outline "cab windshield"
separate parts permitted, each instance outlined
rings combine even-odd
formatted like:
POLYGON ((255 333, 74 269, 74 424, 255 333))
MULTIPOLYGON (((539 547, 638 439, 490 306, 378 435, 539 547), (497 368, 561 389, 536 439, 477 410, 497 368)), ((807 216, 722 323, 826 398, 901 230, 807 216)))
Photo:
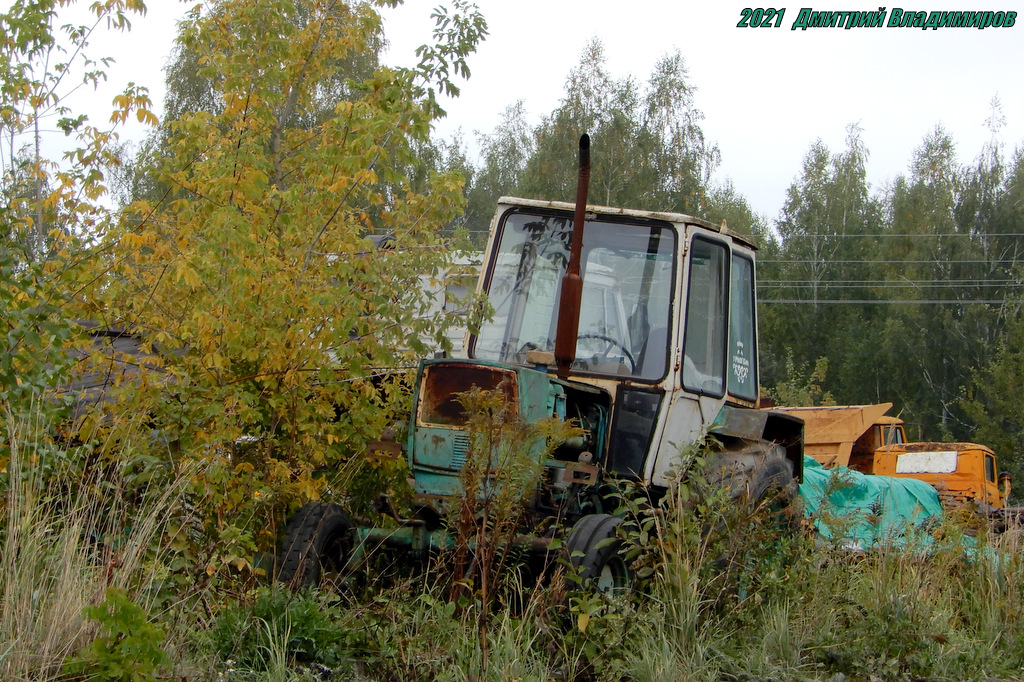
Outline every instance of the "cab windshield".
MULTIPOLYGON (((585 222, 581 263, 583 294, 573 371, 659 380, 667 373, 676 232, 668 225, 597 221, 585 222)), ((550 215, 535 215, 512 212, 505 216, 487 288, 495 316, 481 326, 473 351, 474 358, 525 364, 527 350, 554 351, 561 280, 568 263, 572 218, 550 215)))

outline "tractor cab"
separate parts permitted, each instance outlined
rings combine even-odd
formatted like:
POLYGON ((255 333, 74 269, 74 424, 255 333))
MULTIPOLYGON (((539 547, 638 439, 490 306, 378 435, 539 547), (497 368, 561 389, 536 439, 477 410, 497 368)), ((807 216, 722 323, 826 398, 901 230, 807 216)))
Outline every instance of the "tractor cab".
MULTIPOLYGON (((526 420, 554 416, 581 426, 587 432, 585 458, 601 471, 665 487, 680 462, 680 448, 713 433, 723 438, 762 439, 771 428, 764 411, 755 410, 758 392, 754 249, 749 241, 721 226, 684 215, 586 206, 579 263, 582 281, 574 357, 561 378, 555 361, 556 341, 565 323, 561 315, 563 283, 571 253, 575 206, 567 203, 501 198, 495 215, 477 289, 487 295, 494 314, 466 339, 465 358, 423 361, 407 450, 417 494, 425 498, 458 494, 459 461, 466 446, 465 415, 447 421, 433 417, 433 404, 454 405, 456 395, 475 386, 493 388, 501 384, 526 420)), ((548 462, 556 480, 565 480, 566 459, 548 462)))

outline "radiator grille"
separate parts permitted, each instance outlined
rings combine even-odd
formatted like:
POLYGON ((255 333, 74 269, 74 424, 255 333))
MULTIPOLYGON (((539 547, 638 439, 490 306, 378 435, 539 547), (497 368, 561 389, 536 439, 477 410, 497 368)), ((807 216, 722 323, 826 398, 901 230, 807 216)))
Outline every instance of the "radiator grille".
POLYGON ((460 470, 465 464, 469 449, 469 435, 463 432, 459 432, 454 435, 452 450, 452 456, 450 466, 451 470, 460 470))

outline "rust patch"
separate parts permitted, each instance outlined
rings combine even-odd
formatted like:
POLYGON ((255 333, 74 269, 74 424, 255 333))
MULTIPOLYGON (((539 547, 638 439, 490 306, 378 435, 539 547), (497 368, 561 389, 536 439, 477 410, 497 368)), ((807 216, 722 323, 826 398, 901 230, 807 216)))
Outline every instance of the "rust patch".
POLYGON ((484 390, 502 390, 514 413, 518 398, 514 371, 499 368, 465 363, 434 364, 425 371, 420 393, 420 403, 418 413, 419 423, 441 426, 460 426, 465 424, 467 420, 465 409, 459 399, 459 395, 475 387, 484 390))
POLYGON ((389 461, 396 460, 401 456, 403 448, 399 443, 392 441, 374 441, 369 444, 367 456, 370 459, 380 461, 389 461))
POLYGON ((565 474, 564 479, 566 483, 579 483, 587 486, 596 485, 598 477, 598 466, 591 464, 568 462, 564 469, 565 474))

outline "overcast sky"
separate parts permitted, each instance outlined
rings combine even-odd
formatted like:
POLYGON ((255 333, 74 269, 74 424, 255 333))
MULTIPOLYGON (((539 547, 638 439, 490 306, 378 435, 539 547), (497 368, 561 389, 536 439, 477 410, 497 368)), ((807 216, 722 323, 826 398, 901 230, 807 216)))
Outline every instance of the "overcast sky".
MULTIPOLYGON (((868 172, 874 190, 907 170, 913 151, 936 125, 941 124, 954 139, 961 162, 973 161, 990 135, 985 125, 993 97, 999 96, 1006 123, 1000 135, 1009 153, 1024 141, 1024 93, 1019 68, 1024 65, 1024 15, 1013 28, 959 29, 875 28, 790 30, 802 5, 787 6, 780 28, 738 28, 741 12, 749 3, 700 3, 677 0, 519 0, 513 2, 481 1, 491 34, 470 63, 473 72, 458 101, 448 103, 449 119, 439 126, 444 135, 461 126, 468 140, 474 131, 491 132, 505 107, 522 98, 534 122, 557 106, 569 71, 578 64, 586 42, 593 36, 604 42, 610 74, 646 80, 658 58, 678 48, 687 63, 697 107, 705 113, 704 133, 721 148, 720 178, 728 177, 759 213, 776 218, 811 142, 820 137, 834 152, 844 148, 848 123, 859 123, 870 154, 868 172)), ((402 8, 386 15, 393 60, 429 39, 431 0, 408 0, 402 8)), ((963 1, 903 6, 905 11, 999 10, 1007 7, 963 1)), ((879 10, 879 4, 826 2, 806 5, 816 10, 879 10)))
MULTIPOLYGON (((992 99, 998 95, 1006 122, 999 136, 1008 154, 1024 143, 1024 91, 1019 70, 1024 64, 1024 15, 1012 28, 875 28, 790 30, 802 7, 787 5, 780 28, 737 28, 746 4, 688 2, 681 0, 479 0, 491 34, 469 61, 472 75, 457 100, 444 102, 449 115, 437 128, 442 137, 451 137, 459 128, 468 143, 493 129, 505 108, 521 98, 533 124, 558 106, 568 73, 575 67, 588 40, 595 37, 604 43, 608 69, 614 78, 630 75, 645 82, 658 58, 678 48, 686 62, 706 136, 720 147, 722 160, 717 179, 729 178, 760 214, 776 219, 810 144, 819 137, 834 151, 843 149, 848 123, 859 123, 869 152, 868 179, 876 191, 907 169, 913 153, 928 132, 941 123, 956 143, 960 162, 972 162, 991 135, 985 125, 992 99)), ((116 55, 119 63, 110 71, 111 83, 137 82, 149 85, 155 98, 162 98, 162 69, 172 44, 175 21, 191 3, 149 0, 149 14, 136 22, 132 32, 100 47, 116 55)), ((385 11, 385 32, 392 46, 384 59, 390 63, 413 65, 415 47, 431 40, 430 10, 443 0, 408 0, 399 8, 385 11)), ((960 0, 953 4, 929 3, 901 8, 906 11, 1006 11, 1006 6, 960 0)), ((813 10, 878 11, 879 4, 823 2, 809 5, 813 10)))

